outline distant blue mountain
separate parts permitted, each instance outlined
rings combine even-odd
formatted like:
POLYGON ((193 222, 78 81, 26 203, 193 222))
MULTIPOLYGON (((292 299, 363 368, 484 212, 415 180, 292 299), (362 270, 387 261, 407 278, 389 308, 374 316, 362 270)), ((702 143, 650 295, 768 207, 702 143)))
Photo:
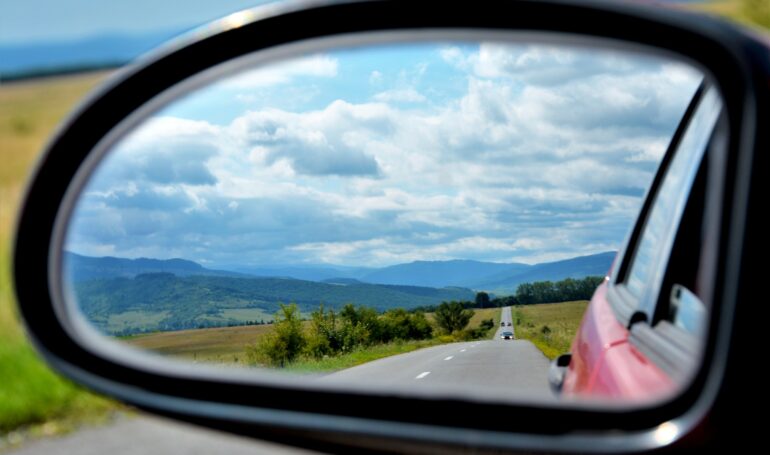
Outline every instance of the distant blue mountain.
POLYGON ((516 263, 497 263, 468 260, 428 261, 418 261, 381 268, 329 266, 261 267, 223 267, 233 271, 208 269, 194 262, 181 259, 160 260, 156 259, 126 259, 110 257, 98 258, 82 256, 72 253, 66 253, 66 259, 72 278, 76 281, 121 277, 132 278, 140 274, 153 273, 170 273, 181 277, 194 275, 240 277, 279 278, 343 285, 372 284, 422 288, 439 288, 456 287, 490 291, 500 295, 514 293, 519 284, 526 282, 547 281, 556 281, 568 278, 582 278, 588 276, 603 276, 608 272, 616 253, 606 252, 558 261, 531 265, 516 263))
POLYGON ((617 252, 606 252, 597 254, 578 257, 564 260, 533 265, 523 270, 515 271, 511 273, 506 272, 490 276, 469 286, 475 289, 481 289, 512 293, 521 283, 543 281, 556 281, 568 278, 583 278, 587 276, 603 276, 607 274, 617 252))
POLYGON ((321 282, 332 279, 339 279, 346 278, 359 279, 359 278, 375 269, 359 267, 308 266, 282 267, 252 267, 230 266, 225 268, 250 275, 261 277, 279 277, 321 282))
POLYGON ((78 67, 91 67, 101 65, 122 65, 170 40, 185 30, 173 29, 138 35, 121 34, 96 36, 78 40, 46 43, 24 43, 0 45, 0 78, 27 73, 44 72, 59 69, 74 69, 78 67))
POLYGON ((129 259, 113 257, 102 257, 98 258, 79 255, 67 251, 64 256, 64 264, 66 272, 73 281, 83 281, 96 279, 117 278, 134 278, 138 275, 152 273, 168 273, 178 276, 195 276, 199 275, 206 276, 243 277, 248 275, 234 272, 208 269, 195 262, 182 259, 172 259, 164 260, 143 258, 135 259, 129 259))
POLYGON ((496 263, 467 260, 450 260, 448 261, 417 261, 409 263, 395 265, 376 270, 361 277, 361 281, 383 284, 406 284, 416 286, 438 287, 453 286, 465 287, 470 286, 490 276, 502 273, 516 273, 521 272, 532 266, 524 264, 512 263, 496 263))

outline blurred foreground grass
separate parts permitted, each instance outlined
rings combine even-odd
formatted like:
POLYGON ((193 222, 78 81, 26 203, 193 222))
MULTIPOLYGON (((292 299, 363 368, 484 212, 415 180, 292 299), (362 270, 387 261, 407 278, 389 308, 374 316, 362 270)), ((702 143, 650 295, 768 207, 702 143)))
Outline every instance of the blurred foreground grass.
POLYGON ((105 72, 0 85, 0 334, 0 436, 20 427, 45 423, 42 433, 53 433, 73 427, 85 421, 100 420, 117 406, 112 402, 87 392, 49 370, 27 341, 17 315, 11 283, 11 241, 14 218, 22 196, 24 184, 43 146, 53 132, 56 126, 87 92, 105 78, 105 72))
POLYGON ((689 3, 684 5, 687 8, 700 11, 728 18, 757 29, 762 29, 766 32, 770 27, 770 0, 712 0, 698 3, 689 3))

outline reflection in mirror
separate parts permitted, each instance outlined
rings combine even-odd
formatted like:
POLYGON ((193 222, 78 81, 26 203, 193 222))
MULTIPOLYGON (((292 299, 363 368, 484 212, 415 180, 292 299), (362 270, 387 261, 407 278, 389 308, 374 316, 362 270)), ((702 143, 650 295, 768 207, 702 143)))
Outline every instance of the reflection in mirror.
MULTIPOLYGON (((626 336, 600 291, 589 306, 638 214, 646 190, 703 76, 693 69, 672 60, 620 51, 521 43, 433 42, 342 49, 282 61, 236 74, 189 93, 150 116, 114 145, 88 179, 72 211, 63 247, 65 280, 70 305, 100 333, 134 348, 191 362, 288 371, 327 383, 352 383, 481 394, 555 398, 548 385, 549 359, 573 351, 566 375, 575 396, 592 396, 592 385, 580 381, 609 366, 598 364, 609 332, 626 336), (588 310, 605 325, 580 324, 588 310)), ((625 369, 672 383, 653 360, 625 369)), ((691 307, 694 297, 680 300, 680 313, 691 307)), ((640 362, 639 352, 621 362, 640 362)), ((603 380, 629 380, 610 373, 603 380)), ((625 399, 620 391, 603 397, 625 399)))

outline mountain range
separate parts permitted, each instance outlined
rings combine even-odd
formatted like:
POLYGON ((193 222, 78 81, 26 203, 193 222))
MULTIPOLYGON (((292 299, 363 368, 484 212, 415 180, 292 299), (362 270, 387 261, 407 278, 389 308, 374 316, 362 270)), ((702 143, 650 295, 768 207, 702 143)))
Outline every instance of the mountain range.
POLYGON ((75 281, 120 277, 131 278, 141 274, 163 272, 183 277, 197 275, 231 277, 262 277, 281 278, 346 285, 358 282, 372 284, 400 285, 435 288, 456 287, 490 291, 501 294, 513 294, 520 283, 528 282, 548 281, 606 275, 615 257, 615 252, 606 252, 557 261, 534 264, 485 262, 468 260, 430 261, 418 261, 379 268, 328 266, 258 267, 226 267, 232 270, 219 270, 206 268, 192 261, 181 259, 128 259, 112 257, 95 258, 66 252, 65 261, 70 278, 75 281))
POLYGON ((108 34, 66 41, 61 41, 0 44, 0 76, 5 80, 32 74, 56 73, 62 71, 122 65, 151 50, 161 44, 180 34, 181 29, 170 29, 140 34, 108 34))

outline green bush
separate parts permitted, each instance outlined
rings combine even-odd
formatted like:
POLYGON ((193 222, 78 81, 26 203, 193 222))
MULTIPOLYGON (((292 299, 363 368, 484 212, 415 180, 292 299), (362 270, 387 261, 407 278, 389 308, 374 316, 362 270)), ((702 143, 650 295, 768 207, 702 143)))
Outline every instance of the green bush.
POLYGON ((281 304, 281 310, 276 314, 272 332, 266 335, 255 345, 247 347, 246 353, 250 363, 255 364, 265 364, 282 367, 296 359, 306 346, 307 342, 302 329, 302 324, 296 304, 287 305, 281 304))

